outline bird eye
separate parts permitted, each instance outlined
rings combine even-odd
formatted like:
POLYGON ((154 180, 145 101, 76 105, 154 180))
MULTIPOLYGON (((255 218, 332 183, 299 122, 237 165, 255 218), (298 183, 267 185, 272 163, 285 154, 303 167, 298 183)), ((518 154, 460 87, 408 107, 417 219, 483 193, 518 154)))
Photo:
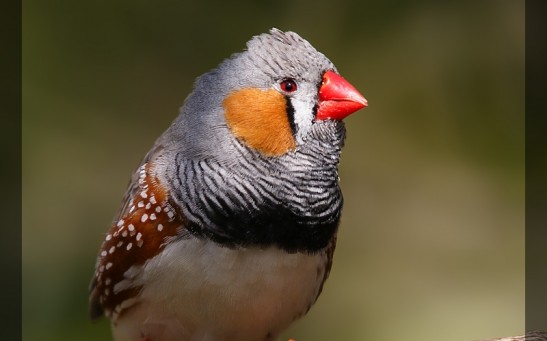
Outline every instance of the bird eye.
POLYGON ((297 90, 297 85, 294 79, 290 78, 285 78, 287 79, 282 80, 280 84, 280 87, 284 92, 291 93, 297 90))

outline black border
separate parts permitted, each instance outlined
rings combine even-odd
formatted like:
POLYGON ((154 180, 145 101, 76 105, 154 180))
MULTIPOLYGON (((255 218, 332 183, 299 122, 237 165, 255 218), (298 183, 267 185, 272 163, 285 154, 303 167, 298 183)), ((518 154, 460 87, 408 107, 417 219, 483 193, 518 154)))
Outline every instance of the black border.
POLYGON ((2 157, 0 171, 2 191, 0 197, 1 226, 0 249, 0 266, 1 272, 0 301, 2 306, 0 310, 0 319, 2 326, 0 330, 0 340, 20 340, 22 336, 22 267, 21 260, 22 254, 21 225, 22 221, 21 216, 21 156, 22 132, 21 127, 22 111, 22 40, 22 6, 21 1, 3 1, 0 7, 2 58, 2 69, 0 79, 0 86, 2 98, 2 113, 0 142, 2 146, 2 157))
POLYGON ((525 168, 526 183, 525 187, 526 213, 526 300, 526 331, 539 330, 547 331, 547 142, 547 87, 546 58, 547 32, 546 17, 547 1, 541 0, 527 0, 526 5, 525 30, 526 34, 525 47, 526 107, 525 168))

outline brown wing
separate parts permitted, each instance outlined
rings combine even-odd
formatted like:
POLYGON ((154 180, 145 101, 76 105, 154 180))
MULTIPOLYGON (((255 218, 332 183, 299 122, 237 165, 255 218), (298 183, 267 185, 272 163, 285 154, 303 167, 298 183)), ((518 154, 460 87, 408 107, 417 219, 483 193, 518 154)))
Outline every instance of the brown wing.
POLYGON ((90 313, 92 320, 104 314, 110 317, 116 318, 128 308, 138 302, 138 296, 141 288, 133 283, 145 263, 159 253, 165 246, 168 239, 177 235, 180 231, 184 224, 181 214, 171 202, 169 196, 169 192, 156 175, 153 161, 146 159, 134 175, 130 184, 117 220, 113 224, 108 232, 100 249, 95 271, 90 288, 90 313))

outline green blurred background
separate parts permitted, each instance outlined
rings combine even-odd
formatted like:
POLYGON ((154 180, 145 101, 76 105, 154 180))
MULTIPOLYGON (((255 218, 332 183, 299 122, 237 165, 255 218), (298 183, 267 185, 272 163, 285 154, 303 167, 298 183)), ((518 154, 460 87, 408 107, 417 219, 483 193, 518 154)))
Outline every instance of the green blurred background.
POLYGON ((243 1, 46 1, 26 0, 23 4, 23 340, 111 340, 108 322, 90 323, 87 317, 87 287, 93 271, 97 249, 119 205, 130 175, 155 139, 173 120, 195 77, 208 70, 235 51, 240 51, 251 36, 275 27, 298 32, 333 61, 344 76, 368 98, 370 107, 346 119, 348 134, 340 171, 346 201, 333 271, 317 304, 308 315, 283 335, 301 340, 472 340, 523 333, 524 324, 524 2, 511 0, 449 1, 243 1))

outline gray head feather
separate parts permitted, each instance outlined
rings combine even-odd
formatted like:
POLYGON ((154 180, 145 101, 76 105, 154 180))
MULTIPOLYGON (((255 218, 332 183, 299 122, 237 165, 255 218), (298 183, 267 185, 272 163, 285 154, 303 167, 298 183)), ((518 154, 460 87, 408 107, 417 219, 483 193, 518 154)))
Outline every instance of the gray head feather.
POLYGON ((215 159, 223 163, 231 163, 238 143, 226 124, 222 103, 229 93, 246 87, 266 89, 275 89, 281 79, 288 77, 296 79, 299 83, 299 90, 292 100, 295 111, 294 119, 299 129, 296 143, 303 143, 311 130, 314 118, 314 108, 317 103, 317 93, 324 72, 328 70, 336 70, 332 62, 319 52, 308 42, 293 32, 283 32, 274 28, 269 32, 253 37, 247 44, 247 50, 234 54, 211 71, 197 78, 193 92, 187 97, 179 115, 170 127, 158 141, 168 151, 184 154, 189 159, 215 159))

